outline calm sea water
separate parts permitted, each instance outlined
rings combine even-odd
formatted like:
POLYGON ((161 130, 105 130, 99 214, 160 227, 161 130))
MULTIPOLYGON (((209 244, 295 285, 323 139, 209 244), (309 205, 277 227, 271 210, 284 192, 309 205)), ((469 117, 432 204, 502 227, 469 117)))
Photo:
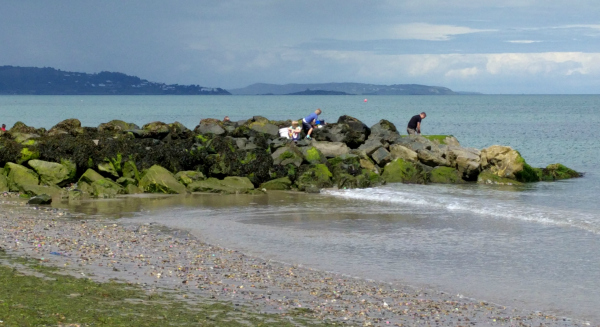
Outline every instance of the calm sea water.
POLYGON ((79 118, 84 126, 94 126, 113 119, 120 119, 142 125, 151 121, 180 122, 193 129, 202 118, 230 116, 233 121, 260 115, 273 119, 300 118, 321 107, 325 121, 336 121, 340 115, 351 115, 370 125, 382 119, 390 120, 402 131, 410 116, 425 110, 427 114, 422 130, 426 134, 452 134, 465 146, 482 148, 495 144, 508 145, 518 150, 531 165, 540 167, 557 162, 586 173, 585 178, 515 187, 420 185, 393 184, 369 190, 331 190, 318 195, 284 194, 257 196, 236 196, 223 205, 222 197, 194 197, 159 207, 141 205, 135 219, 160 222, 175 227, 188 228, 215 243, 265 257, 367 278, 434 288, 479 299, 528 309, 550 311, 561 315, 600 322, 600 170, 598 166, 600 146, 600 95, 522 96, 370 96, 367 101, 358 96, 0 96, 0 119, 9 126, 19 120, 33 126, 49 128, 63 119, 79 118))

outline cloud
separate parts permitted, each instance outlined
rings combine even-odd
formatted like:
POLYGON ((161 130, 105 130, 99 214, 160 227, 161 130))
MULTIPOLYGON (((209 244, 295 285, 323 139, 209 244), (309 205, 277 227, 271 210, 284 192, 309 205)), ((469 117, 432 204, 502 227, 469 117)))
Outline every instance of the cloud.
POLYGON ((425 23, 413 23, 411 24, 407 24, 397 25, 392 28, 392 34, 394 38, 401 39, 414 39, 436 41, 443 41, 451 39, 452 36, 456 35, 476 33, 495 31, 491 29, 476 29, 468 27, 451 25, 437 25, 425 23))
POLYGON ((539 43, 543 41, 531 40, 509 40, 504 42, 519 44, 526 44, 539 43))

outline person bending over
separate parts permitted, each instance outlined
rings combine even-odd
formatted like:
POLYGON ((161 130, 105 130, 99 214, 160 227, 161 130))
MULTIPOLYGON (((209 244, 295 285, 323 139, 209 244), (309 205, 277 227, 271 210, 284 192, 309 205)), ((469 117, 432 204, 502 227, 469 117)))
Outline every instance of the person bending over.
POLYGON ((307 139, 311 139, 311 135, 313 130, 313 126, 315 125, 319 115, 322 113, 321 109, 318 109, 313 113, 302 119, 302 124, 303 128, 306 132, 307 136, 306 137, 307 139))
POLYGON ((426 114, 427 113, 423 112, 419 114, 412 117, 409 122, 407 128, 407 132, 410 136, 411 135, 421 134, 421 123, 422 119, 426 118, 426 114))

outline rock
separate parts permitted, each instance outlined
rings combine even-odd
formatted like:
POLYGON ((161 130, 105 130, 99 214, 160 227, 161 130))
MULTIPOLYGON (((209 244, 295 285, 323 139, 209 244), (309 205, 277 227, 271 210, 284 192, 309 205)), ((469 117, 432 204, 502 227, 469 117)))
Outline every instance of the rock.
POLYGON ((346 144, 339 142, 324 142, 312 141, 312 145, 320 151, 327 158, 332 158, 340 156, 346 154, 350 153, 350 148, 346 144))
POLYGON ((195 133, 202 134, 207 134, 222 135, 227 132, 223 126, 223 122, 216 119, 208 118, 206 119, 202 119, 199 124, 194 130, 195 133))
POLYGON ((128 123, 124 121, 120 120, 112 120, 109 122, 100 124, 97 129, 101 132, 122 132, 132 130, 140 130, 139 126, 133 123, 128 123))
POLYGON ((421 164, 403 160, 404 159, 396 159, 385 166, 381 176, 383 180, 389 183, 400 182, 404 183, 425 184, 429 179, 429 173, 425 166, 421 164))
POLYGON ((97 165, 98 170, 102 175, 114 178, 119 178, 119 175, 114 165, 111 161, 108 160, 104 162, 97 165))
POLYGON ((290 189, 292 184, 291 180, 287 177, 283 177, 281 178, 280 178, 265 182, 260 185, 261 190, 262 189, 271 190, 288 190, 290 189))
POLYGON ((202 172, 196 171, 181 171, 175 174, 175 178, 181 183, 186 186, 196 181, 198 181, 206 179, 206 178, 202 172))
POLYGON ((32 145, 36 144, 36 140, 40 138, 40 135, 36 134, 14 132, 11 134, 16 143, 27 145, 32 145))
POLYGON ((133 184, 127 184, 129 185, 125 186, 124 190, 126 194, 139 194, 144 193, 143 189, 133 184))
POLYGON ((19 192, 23 192, 23 188, 27 185, 39 185, 39 178, 37 174, 32 170, 25 167, 21 165, 10 162, 6 164, 4 169, 7 177, 8 186, 10 191, 19 192))
POLYGON ((367 155, 371 156, 375 151, 382 147, 383 147, 383 143, 382 143, 380 138, 376 138, 374 139, 372 138, 368 140, 363 144, 358 147, 358 150, 364 151, 367 155))
POLYGON ((158 139, 161 139, 167 136, 170 132, 170 128, 168 124, 159 121, 155 121, 144 125, 141 129, 147 132, 147 137, 158 139))
POLYGON ((50 186, 42 185, 29 184, 21 185, 21 189, 19 192, 26 195, 33 196, 44 194, 49 194, 54 196, 58 196, 62 193, 62 189, 55 185, 48 185, 50 186))
POLYGON ((90 184, 92 190, 91 194, 96 197, 101 198, 113 198, 117 195, 126 193, 123 187, 115 182, 107 178, 102 178, 97 180, 90 184))
POLYGON ((306 162, 310 163, 308 164, 326 163, 327 161, 326 157, 315 147, 313 146, 308 146, 304 147, 298 147, 301 152, 306 162))
POLYGON ((122 172, 122 176, 124 177, 131 178, 137 181, 140 179, 139 172, 135 163, 136 162, 134 162, 130 160, 123 163, 122 172))
POLYGON ((272 136, 278 136, 279 134, 279 127, 275 125, 270 123, 266 118, 262 117, 263 119, 257 119, 258 116, 254 118, 252 118, 256 120, 248 124, 248 126, 250 129, 260 133, 268 134, 272 136))
POLYGON ((540 180, 545 181, 551 181, 565 179, 575 178, 584 176, 580 173, 561 164, 557 163, 549 165, 545 168, 539 169, 539 173, 540 180))
POLYGON ((309 166, 305 171, 300 174, 296 181, 299 190, 304 191, 312 187, 320 189, 323 188, 332 187, 333 185, 331 178, 333 176, 325 164, 318 164, 309 166))
POLYGON ((83 134, 84 131, 79 120, 74 118, 72 119, 67 119, 60 122, 51 128, 48 132, 49 136, 60 134, 70 134, 72 135, 83 134))
POLYGON ((192 136, 193 132, 186 127, 181 123, 176 121, 176 122, 167 125, 169 126, 170 132, 166 137, 170 140, 184 139, 188 138, 192 136))
POLYGON ((21 153, 21 157, 17 160, 17 163, 20 164, 25 163, 30 160, 39 158, 40 154, 39 153, 35 148, 23 147, 20 152, 21 153))
POLYGON ((518 152, 507 146, 494 145, 482 150, 481 151, 481 164, 482 170, 486 170, 500 177, 516 180, 522 182, 532 182, 539 181, 540 178, 533 168, 528 165, 518 152))
POLYGON ((57 163, 49 162, 35 159, 28 161, 28 165, 34 169, 37 173, 39 177, 40 184, 45 185, 55 185, 64 186, 69 180, 71 176, 72 172, 64 165, 57 163))
POLYGON ((38 134, 38 131, 33 127, 28 126, 22 122, 18 121, 13 126, 8 132, 12 135, 15 133, 32 134, 38 134))
POLYGON ((121 177, 116 180, 116 183, 120 185, 125 188, 126 187, 129 185, 133 185, 137 186, 137 181, 131 178, 125 177, 121 177))
POLYGON ((7 177, 5 175, 1 174, 0 175, 0 192, 8 192, 9 190, 7 177))
POLYGON ((379 185, 383 182, 381 181, 378 174, 361 167, 361 160, 364 160, 357 155, 349 154, 328 160, 333 175, 332 179, 334 184, 340 189, 363 188, 379 185))
POLYGON ((384 148, 380 146, 377 150, 372 153, 371 157, 380 167, 384 166, 388 163, 393 159, 392 155, 384 148))
POLYGON ((428 147, 426 148, 417 150, 417 156, 419 161, 424 164, 428 166, 434 167, 439 166, 450 166, 450 162, 447 159, 447 153, 438 147, 428 147))
POLYGON ((186 186, 178 182, 174 175, 166 169, 158 165, 154 165, 148 169, 140 180, 138 186, 144 190, 144 192, 174 194, 183 194, 187 193, 186 186))
POLYGON ((92 169, 90 168, 91 169, 87 169, 85 173, 81 176, 78 182, 79 183, 84 182, 90 185, 94 182, 98 180, 103 179, 104 177, 92 169))
POLYGON ((338 118, 338 124, 345 124, 349 126, 350 130, 358 134, 360 134, 364 135, 364 139, 368 138, 371 132, 369 127, 359 120, 353 117, 347 115, 343 115, 338 118))
POLYGON ((301 165, 304 160, 302 153, 295 146, 290 144, 290 145, 277 149, 271 156, 273 160, 273 165, 280 165, 284 166, 290 163, 294 164, 297 168, 301 165))
POLYGON ((365 142, 369 134, 369 128, 361 122, 357 120, 352 122, 354 118, 347 116, 340 117, 341 123, 324 125, 323 128, 314 129, 312 136, 314 140, 320 141, 337 142, 341 142, 354 149, 358 147, 365 142), (346 121, 351 122, 351 124, 345 123, 343 122, 346 121))
POLYGON ((455 184, 459 184, 466 183, 462 178, 463 174, 457 170, 453 168, 449 167, 444 167, 441 166, 433 168, 430 174, 430 183, 455 184))
POLYGON ((370 133, 371 133, 369 137, 378 136, 384 138, 392 134, 398 134, 398 131, 394 124, 388 121, 389 120, 381 119, 377 124, 373 125, 370 129, 370 133))
POLYGON ((392 160, 400 158, 406 160, 416 162, 418 161, 418 154, 414 151, 402 145, 398 144, 392 144, 394 145, 390 145, 389 150, 392 157, 392 160))
POLYGON ((467 181, 472 181, 476 180, 478 175, 482 169, 481 164, 481 153, 478 149, 470 148, 465 148, 450 146, 448 149, 448 156, 449 166, 455 168, 463 175, 462 178, 467 181))
POLYGON ((248 178, 244 177, 230 176, 232 177, 226 177, 222 180, 217 179, 212 177, 205 180, 194 182, 188 185, 188 189, 192 192, 201 192, 220 193, 229 194, 246 193, 254 189, 254 185, 252 183, 248 178))
POLYGON ((44 194, 40 194, 29 199, 27 203, 33 205, 48 205, 52 203, 52 198, 50 195, 44 194))

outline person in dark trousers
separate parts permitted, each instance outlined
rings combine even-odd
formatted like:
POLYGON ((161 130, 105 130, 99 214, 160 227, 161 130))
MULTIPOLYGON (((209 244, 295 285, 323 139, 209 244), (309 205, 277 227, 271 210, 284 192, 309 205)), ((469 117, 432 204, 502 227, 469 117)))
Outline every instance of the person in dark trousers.
POLYGON ((407 128, 407 133, 410 135, 416 135, 421 134, 421 123, 422 119, 426 118, 426 114, 427 113, 423 112, 419 114, 412 117, 409 122, 407 128))
POLYGON ((319 115, 322 113, 321 109, 318 109, 313 113, 302 119, 302 126, 306 133, 307 134, 306 139, 311 139, 311 134, 313 130, 313 126, 315 125, 319 115))

